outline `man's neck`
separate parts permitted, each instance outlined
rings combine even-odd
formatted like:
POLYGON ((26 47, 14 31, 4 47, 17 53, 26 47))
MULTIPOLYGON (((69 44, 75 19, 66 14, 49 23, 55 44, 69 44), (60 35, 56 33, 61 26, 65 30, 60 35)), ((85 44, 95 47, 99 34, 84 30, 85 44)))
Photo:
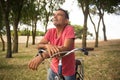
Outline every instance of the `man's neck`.
POLYGON ((64 29, 67 25, 62 25, 64 26, 57 26, 56 28, 57 32, 57 36, 61 36, 60 35, 64 29))
POLYGON ((57 31, 58 33, 62 32, 67 25, 66 24, 64 25, 56 26, 57 31))

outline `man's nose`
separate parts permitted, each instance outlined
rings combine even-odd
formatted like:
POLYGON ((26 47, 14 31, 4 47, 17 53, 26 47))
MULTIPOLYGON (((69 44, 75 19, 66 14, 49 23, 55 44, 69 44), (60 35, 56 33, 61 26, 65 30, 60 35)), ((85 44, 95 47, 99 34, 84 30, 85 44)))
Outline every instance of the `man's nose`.
POLYGON ((52 17, 50 20, 53 21, 58 19, 56 17, 52 17))
POLYGON ((54 15, 53 18, 56 18, 57 16, 58 15, 54 15))

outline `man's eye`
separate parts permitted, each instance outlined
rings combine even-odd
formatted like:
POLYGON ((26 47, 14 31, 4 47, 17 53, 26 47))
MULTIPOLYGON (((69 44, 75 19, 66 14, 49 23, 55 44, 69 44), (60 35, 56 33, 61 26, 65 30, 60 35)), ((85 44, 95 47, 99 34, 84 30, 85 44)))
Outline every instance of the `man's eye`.
POLYGON ((58 14, 58 16, 64 16, 62 14, 58 14))
POLYGON ((53 16, 65 16, 62 14, 53 14, 53 16))

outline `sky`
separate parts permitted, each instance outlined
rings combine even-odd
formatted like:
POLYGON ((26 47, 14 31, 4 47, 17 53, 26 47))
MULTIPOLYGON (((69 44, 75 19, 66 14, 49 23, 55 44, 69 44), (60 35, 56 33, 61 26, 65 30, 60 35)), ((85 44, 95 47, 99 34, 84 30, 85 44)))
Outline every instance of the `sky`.
MULTIPOLYGON (((120 39, 120 24, 119 26, 120 22, 120 15, 118 16, 113 14, 109 14, 105 13, 104 18, 105 23, 106 27, 106 31, 107 39, 120 39)), ((60 7, 68 11, 69 13, 70 11, 69 16, 70 19, 69 20, 73 26, 75 23, 77 25, 81 25, 82 27, 84 19, 83 14, 81 10, 77 5, 77 0, 66 0, 65 3, 60 7)), ((91 22, 88 18, 88 31, 92 33, 94 36, 95 38, 95 34, 93 26, 91 23, 91 22)), ((103 35, 102 26, 100 26, 99 37, 99 39, 103 39, 103 35)), ((96 24, 96 27, 98 22, 98 18, 99 17, 95 16, 91 18, 95 19, 94 20, 96 24)), ((48 28, 52 28, 54 26, 50 23, 48 27, 48 28)), ((45 29, 43 28, 45 27, 41 27, 41 30, 45 29)))
MULTIPOLYGON (((120 22, 120 14, 119 16, 114 14, 109 14, 105 13, 104 18, 105 23, 106 27, 106 34, 108 39, 120 39, 120 24, 119 26, 120 22)), ((81 10, 77 5, 77 0, 65 0, 67 1, 63 4, 62 8, 71 12, 70 13, 69 15, 71 24, 77 24, 82 26, 83 24, 84 19, 83 14, 81 10)), ((88 31, 92 33, 93 33, 94 36, 95 34, 94 29, 92 24, 91 23, 91 22, 88 18, 88 31)), ((102 39, 103 39, 103 37, 102 24, 100 27, 99 38, 102 39)), ((93 16, 95 17, 91 17, 94 19, 95 23, 98 23, 98 17, 97 16, 93 16)))

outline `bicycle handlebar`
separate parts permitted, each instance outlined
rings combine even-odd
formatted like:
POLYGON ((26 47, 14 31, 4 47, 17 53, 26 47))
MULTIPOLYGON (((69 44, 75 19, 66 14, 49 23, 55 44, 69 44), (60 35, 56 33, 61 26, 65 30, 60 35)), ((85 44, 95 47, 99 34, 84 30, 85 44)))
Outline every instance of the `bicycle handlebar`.
MULTIPOLYGON (((88 52, 86 48, 77 48, 73 49, 69 51, 64 51, 53 54, 51 57, 53 57, 59 54, 64 54, 62 57, 66 56, 72 53, 73 52, 77 51, 81 51, 84 52, 84 55, 88 55, 88 52)), ((43 49, 39 49, 38 52, 38 54, 37 55, 42 53, 47 51, 43 49)))
POLYGON ((64 56, 68 55, 73 52, 77 51, 81 51, 84 52, 84 55, 88 55, 88 51, 84 48, 75 48, 75 49, 68 51, 64 56))

